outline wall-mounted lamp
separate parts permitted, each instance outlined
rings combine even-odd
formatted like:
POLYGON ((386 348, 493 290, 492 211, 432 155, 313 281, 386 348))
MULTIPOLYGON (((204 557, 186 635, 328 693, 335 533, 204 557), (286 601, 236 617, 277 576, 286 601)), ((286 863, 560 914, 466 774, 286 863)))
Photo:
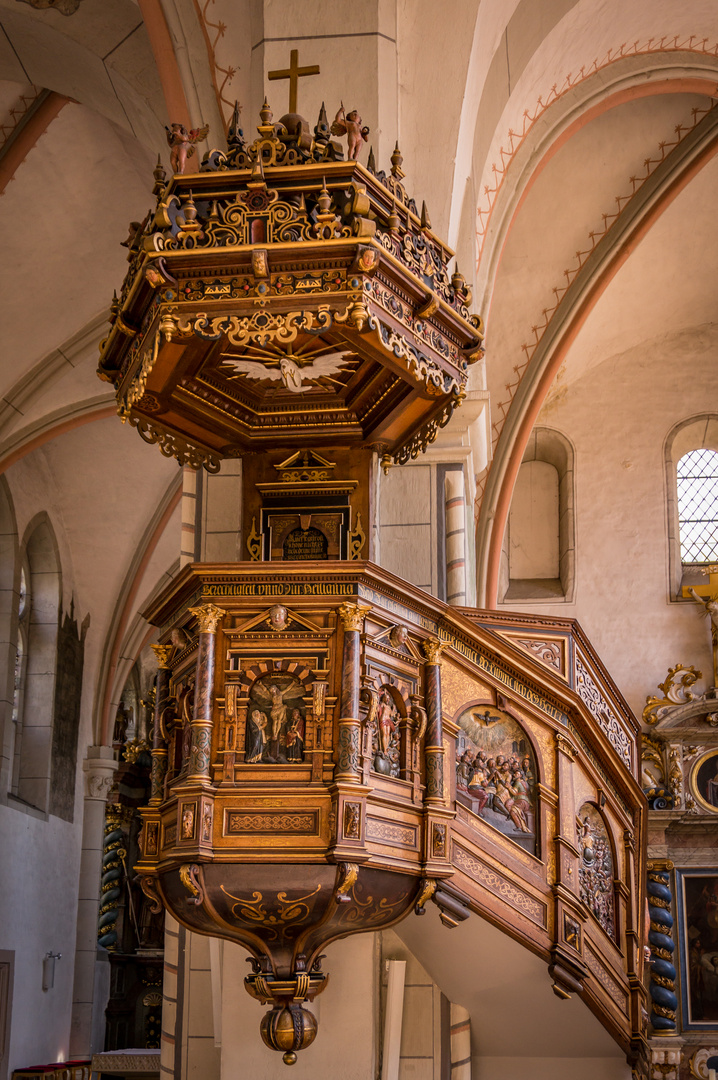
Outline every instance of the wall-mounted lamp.
POLYGON ((57 960, 61 959, 62 953, 55 954, 48 952, 43 959, 43 974, 42 987, 43 991, 48 991, 54 987, 55 969, 55 964, 57 960))

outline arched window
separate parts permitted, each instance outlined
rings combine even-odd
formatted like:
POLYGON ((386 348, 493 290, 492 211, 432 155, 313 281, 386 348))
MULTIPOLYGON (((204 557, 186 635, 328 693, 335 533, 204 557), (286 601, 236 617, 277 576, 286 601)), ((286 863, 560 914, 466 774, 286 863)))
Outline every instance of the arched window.
POLYGON ((545 428, 534 428, 523 458, 514 489, 502 553, 501 592, 504 602, 572 600, 575 573, 573 468, 574 451, 571 443, 559 432, 545 428))
POLYGON ((46 812, 49 808, 58 631, 61 590, 59 563, 53 531, 48 519, 43 514, 31 528, 25 544, 25 579, 23 616, 19 621, 17 653, 21 654, 20 664, 16 659, 18 719, 14 760, 12 793, 25 803, 46 812))
POLYGON ((22 564, 20 571, 20 577, 18 601, 18 622, 14 672, 12 718, 14 733, 14 747, 11 792, 16 795, 18 790, 20 771, 25 684, 27 664, 30 601, 28 593, 28 579, 29 575, 26 565, 22 564))
POLYGON ((718 452, 705 448, 690 451, 678 460, 676 471, 677 497, 681 559, 682 564, 705 564, 718 561, 718 452))
POLYGON ((4 801, 12 786, 15 726, 13 722, 14 691, 17 663, 17 624, 19 576, 18 542, 16 523, 11 495, 5 477, 0 475, 0 748, 0 801, 4 801))
POLYGON ((669 550, 670 595, 673 600, 685 600, 683 588, 706 585, 705 567, 718 561, 718 415, 704 414, 681 422, 669 433, 665 446, 666 497, 669 550))

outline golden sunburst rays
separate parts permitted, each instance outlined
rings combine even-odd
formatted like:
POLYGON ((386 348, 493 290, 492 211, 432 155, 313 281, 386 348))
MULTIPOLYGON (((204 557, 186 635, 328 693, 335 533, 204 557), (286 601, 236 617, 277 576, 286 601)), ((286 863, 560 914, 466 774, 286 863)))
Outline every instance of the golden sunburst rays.
MULTIPOLYGON (((296 348, 294 342, 285 347, 272 343, 262 346, 255 344, 247 344, 240 353, 220 352, 220 357, 226 360, 247 360, 263 364, 270 371, 274 371, 284 359, 291 361, 301 370, 327 354, 338 352, 346 353, 350 351, 330 342, 310 338, 296 348)), ((308 382, 329 382, 341 388, 347 383, 325 373, 315 378, 309 375, 308 382)), ((360 356, 354 355, 342 359, 342 368, 346 369, 347 374, 352 374, 360 361, 360 356)), ((229 380, 246 379, 246 374, 241 372, 225 376, 229 380)), ((268 373, 267 378, 273 378, 268 373)))

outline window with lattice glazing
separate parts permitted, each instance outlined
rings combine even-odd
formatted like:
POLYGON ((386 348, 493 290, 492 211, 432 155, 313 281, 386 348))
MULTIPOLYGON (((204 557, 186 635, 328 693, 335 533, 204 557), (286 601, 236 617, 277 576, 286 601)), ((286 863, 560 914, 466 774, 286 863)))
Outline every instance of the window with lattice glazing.
POLYGON ((690 451, 678 460, 676 476, 681 560, 682 564, 703 564, 718 562, 718 452, 704 448, 690 451))

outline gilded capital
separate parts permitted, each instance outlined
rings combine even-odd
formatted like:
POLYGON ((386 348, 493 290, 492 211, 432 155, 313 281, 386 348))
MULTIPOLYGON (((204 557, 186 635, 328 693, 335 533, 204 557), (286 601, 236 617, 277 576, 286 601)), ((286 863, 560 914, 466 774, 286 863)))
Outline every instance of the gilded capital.
POLYGON ((558 749, 564 753, 572 762, 575 758, 576 751, 571 742, 567 739, 565 735, 560 732, 555 732, 555 738, 558 749))
POLYGON ((226 613, 225 609, 223 609, 213 604, 206 604, 198 607, 189 609, 191 614, 197 617, 199 625, 199 633, 215 633, 219 624, 226 613))
POLYGON ((440 664, 440 660, 444 645, 437 639, 427 639, 422 644, 423 650, 428 664, 440 664))
POLYGON ((338 608, 338 612, 342 622, 343 627, 345 631, 361 631, 363 628, 363 622, 365 617, 371 609, 371 606, 359 603, 355 604, 345 603, 338 608))
POLYGON ((172 644, 168 645, 152 644, 150 647, 154 653, 158 664, 158 668, 169 668, 170 664, 169 663, 174 647, 172 644))

